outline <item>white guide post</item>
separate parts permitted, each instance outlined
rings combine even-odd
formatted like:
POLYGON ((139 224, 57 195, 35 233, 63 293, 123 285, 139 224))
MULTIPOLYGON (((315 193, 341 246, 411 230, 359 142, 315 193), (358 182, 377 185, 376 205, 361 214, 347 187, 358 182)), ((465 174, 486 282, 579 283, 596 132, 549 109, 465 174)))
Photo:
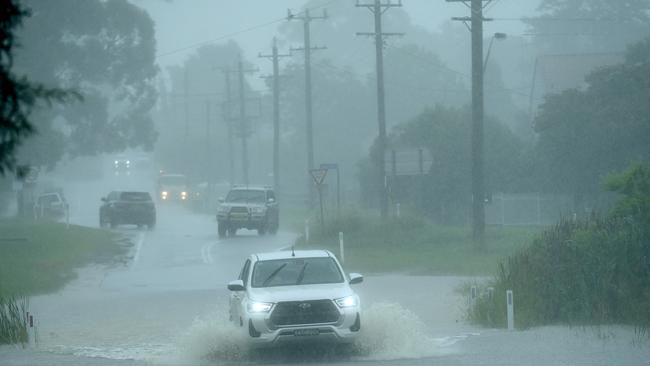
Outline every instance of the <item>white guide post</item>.
POLYGON ((511 290, 507 290, 506 293, 507 315, 507 322, 508 330, 514 330, 514 308, 513 291, 511 290))

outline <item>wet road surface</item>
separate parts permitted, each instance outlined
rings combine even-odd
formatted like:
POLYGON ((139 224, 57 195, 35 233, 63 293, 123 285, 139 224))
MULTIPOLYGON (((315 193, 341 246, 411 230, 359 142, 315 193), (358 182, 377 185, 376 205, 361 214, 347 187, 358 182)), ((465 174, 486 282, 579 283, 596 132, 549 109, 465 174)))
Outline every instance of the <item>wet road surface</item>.
MULTIPOLYGON (((290 245, 294 239, 293 233, 281 232, 274 236, 258 236, 253 232, 242 231, 237 237, 220 240, 216 234, 216 223, 212 216, 196 214, 180 206, 159 206, 158 224, 153 232, 126 227, 115 230, 132 240, 131 260, 109 268, 96 266, 81 270, 78 279, 59 293, 31 298, 31 311, 37 318, 38 346, 25 350, 0 346, 0 365, 58 365, 231 364, 252 363, 292 364, 313 363, 346 365, 360 363, 402 365, 647 365, 650 358, 650 341, 635 336, 634 330, 618 327, 594 329, 549 327, 513 332, 475 328, 463 322, 463 300, 456 291, 469 278, 386 275, 367 276, 365 282, 357 288, 364 304, 364 334, 356 349, 306 351, 293 349, 284 349, 260 354, 246 351, 227 321, 227 291, 224 284, 236 277, 246 256, 255 252, 276 250, 290 245)), ((95 209, 73 217, 81 223, 91 225, 96 222, 95 209)))

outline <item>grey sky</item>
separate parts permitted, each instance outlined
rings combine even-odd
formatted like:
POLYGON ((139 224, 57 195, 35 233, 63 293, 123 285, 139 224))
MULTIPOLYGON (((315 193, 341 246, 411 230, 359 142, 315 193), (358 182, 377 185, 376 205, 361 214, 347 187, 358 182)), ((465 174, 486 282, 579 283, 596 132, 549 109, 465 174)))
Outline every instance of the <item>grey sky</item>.
MULTIPOLYGON (((207 41, 225 42, 232 38, 243 47, 247 58, 252 59, 260 52, 267 52, 272 38, 286 13, 287 8, 299 9, 307 0, 130 0, 148 11, 156 24, 158 47, 158 62, 163 69, 167 66, 180 63, 195 50, 197 46, 207 41)), ((520 34, 526 30, 521 22, 513 19, 532 15, 540 0, 494 0, 486 9, 486 16, 496 18, 496 21, 486 23, 485 30, 486 34, 501 32, 520 34), (508 20, 497 20, 504 18, 508 20)), ((403 0, 404 10, 410 14, 414 23, 431 30, 435 30, 452 17, 467 15, 468 10, 462 3, 448 3, 443 0, 403 0)), ((353 8, 355 0, 322 0, 318 3, 326 4, 334 2, 347 1, 353 8)), ((264 62, 258 62, 264 73, 269 66, 264 62)))

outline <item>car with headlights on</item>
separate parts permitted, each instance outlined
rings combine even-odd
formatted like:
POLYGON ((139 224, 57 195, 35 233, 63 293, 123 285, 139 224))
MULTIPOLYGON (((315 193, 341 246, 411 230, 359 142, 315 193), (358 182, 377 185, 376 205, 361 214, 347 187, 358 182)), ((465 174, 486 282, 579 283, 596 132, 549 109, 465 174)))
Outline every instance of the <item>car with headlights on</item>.
POLYGON ((363 276, 355 273, 346 274, 336 257, 329 251, 321 250, 295 251, 291 250, 251 255, 244 263, 238 279, 229 283, 227 288, 231 291, 230 300, 230 319, 244 334, 252 346, 268 346, 290 342, 318 342, 351 343, 359 334, 361 327, 361 312, 359 296, 352 290, 351 285, 363 282, 363 276))
POLYGON ((190 198, 189 184, 186 176, 181 174, 165 174, 167 173, 159 175, 157 182, 158 199, 162 202, 187 202, 190 198))
POLYGON ((114 159, 113 164, 113 172, 115 176, 126 176, 130 175, 131 171, 131 160, 129 159, 124 156, 119 156, 114 159))
POLYGON ((250 230, 257 230, 259 235, 263 235, 267 233, 276 234, 279 226, 279 209, 274 191, 269 187, 241 186, 234 186, 228 193, 225 199, 219 199, 220 203, 217 210, 218 233, 221 238, 227 235, 235 235, 238 229, 244 228, 250 230))

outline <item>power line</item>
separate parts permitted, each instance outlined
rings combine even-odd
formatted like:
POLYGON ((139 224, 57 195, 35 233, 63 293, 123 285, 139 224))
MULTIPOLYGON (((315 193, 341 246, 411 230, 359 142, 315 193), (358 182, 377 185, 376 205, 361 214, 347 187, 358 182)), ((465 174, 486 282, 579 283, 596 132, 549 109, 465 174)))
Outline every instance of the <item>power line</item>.
POLYGON ((620 22, 622 23, 634 21, 634 19, 628 18, 629 19, 621 18, 599 18, 577 17, 568 17, 564 18, 556 17, 543 17, 517 17, 491 18, 492 20, 499 21, 521 21, 525 22, 529 21, 534 22, 574 22, 578 21, 587 22, 620 22))
MULTIPOLYGON (((286 20, 286 17, 283 17, 249 27, 207 40, 199 42, 173 50, 160 53, 155 58, 157 59, 186 51, 217 42, 232 38, 241 34, 256 30, 270 26, 274 24, 282 22, 286 20)), ((333 3, 340 1, 341 0, 333 0, 321 5, 306 9, 296 15, 313 10, 324 8, 333 3)))

